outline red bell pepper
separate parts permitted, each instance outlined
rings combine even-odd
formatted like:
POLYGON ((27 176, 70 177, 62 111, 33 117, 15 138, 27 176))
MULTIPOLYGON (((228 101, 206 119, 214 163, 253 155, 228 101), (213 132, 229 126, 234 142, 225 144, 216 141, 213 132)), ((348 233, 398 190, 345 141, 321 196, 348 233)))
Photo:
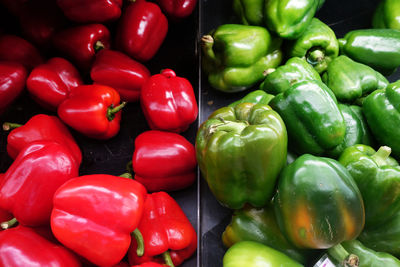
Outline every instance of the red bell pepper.
POLYGON ((98 23, 105 22, 116 19, 120 17, 121 13, 122 0, 57 0, 57 3, 64 13, 66 17, 73 21, 84 23, 89 23, 94 22, 98 23))
POLYGON ((195 230, 186 216, 178 204, 171 196, 166 193, 161 191, 156 193, 148 194, 144 206, 143 215, 138 227, 143 237, 144 245, 144 252, 143 256, 138 256, 136 252, 137 244, 136 240, 132 238, 132 242, 128 252, 128 260, 131 265, 139 264, 149 262, 165 263, 170 266, 178 266, 185 260, 191 257, 197 249, 197 235, 195 230), (157 257, 163 254, 163 258, 157 257))
POLYGON ((72 90, 78 86, 84 84, 77 69, 68 61, 62 58, 55 57, 50 59, 45 63, 34 68, 27 79, 27 89, 33 99, 43 107, 52 111, 56 111, 58 107, 69 95, 72 90))
POLYGON ((156 1, 160 6, 164 13, 170 18, 174 20, 179 20, 188 17, 193 11, 196 6, 197 2, 197 0, 156 0, 156 1))
POLYGON ((96 52, 102 49, 110 47, 110 32, 103 24, 88 24, 73 27, 62 30, 53 35, 53 43, 56 48, 79 67, 85 70, 89 69, 95 56, 96 52))
POLYGON ((0 61, 0 114, 2 114, 5 110, 21 93, 25 87, 25 83, 27 78, 27 72, 25 68, 22 64, 16 62, 0 61))
POLYGON ((117 29, 116 44, 119 50, 140 61, 148 61, 154 56, 159 49, 165 38, 168 30, 168 21, 164 14, 161 11, 157 4, 145 1, 146 0, 136 0, 129 4, 124 10, 117 29))
MULTIPOLYGON (((7 211, 3 209, 0 209, 0 222, 6 222, 12 219, 13 219, 13 215, 7 211)), ((1 173, 0 176, 0 183, 3 179, 5 174, 3 173, 1 173)))
POLYGON ((107 50, 99 51, 93 64, 90 75, 94 83, 110 86, 119 92, 120 96, 123 101, 132 102, 139 100, 140 92, 142 85, 150 78, 150 71, 142 64, 132 59, 128 56, 118 51, 107 50))
POLYGON ((23 125, 12 123, 6 123, 2 126, 5 130, 9 130, 12 128, 11 132, 7 135, 7 152, 12 159, 15 159, 24 148, 32 142, 45 140, 59 142, 57 143, 64 144, 68 148, 79 166, 82 160, 82 154, 80 149, 66 126, 61 121, 58 117, 43 114, 39 114, 32 117, 23 125))
POLYGON ((58 189, 54 196, 54 207, 51 216, 51 227, 54 234, 61 243, 98 266, 111 266, 120 262, 127 252, 131 241, 131 234, 137 227, 142 216, 143 208, 146 196, 146 190, 143 185, 131 179, 102 174, 82 176, 67 182, 58 189))
POLYGON ((42 63, 43 63, 43 59, 36 47, 35 47, 30 43, 24 39, 20 37, 13 35, 4 35, 0 37, 0 60, 9 61, 15 61, 25 66, 29 70, 42 63))
POLYGON ((131 267, 164 267, 169 265, 162 264, 162 265, 158 263, 152 262, 148 262, 144 263, 140 265, 135 265, 131 267))
POLYGON ((27 267, 30 266, 46 266, 69 267, 77 267, 81 265, 76 255, 64 247, 60 245, 51 242, 37 233, 32 228, 21 226, 16 227, 0 232, 0 266, 16 267, 21 266, 27 267))
POLYGON ((69 149, 63 145, 52 141, 37 141, 31 143, 22 150, 6 172, 4 177, 0 184, 0 208, 8 211, 13 214, 16 219, 20 224, 28 226, 35 226, 44 225, 49 223, 52 206, 52 199, 55 192, 62 184, 71 179, 78 176, 79 167, 69 149))
POLYGON ((175 132, 179 133, 184 131, 196 120, 198 113, 198 108, 192 85, 190 83, 187 79, 177 76, 173 70, 165 69, 159 74, 153 75, 142 87, 140 99, 142 110, 151 129, 156 130, 162 130, 175 132))
POLYGON ((132 164, 133 170, 135 174, 135 179, 144 185, 148 191, 169 191, 182 189, 191 185, 194 181, 196 177, 196 156, 194 146, 182 136, 178 134, 170 132, 152 130, 141 133, 135 140, 135 147, 133 155, 132 164))
POLYGON ((58 110, 58 115, 64 123, 81 133, 91 138, 104 140, 113 137, 120 131, 121 109, 125 106, 126 102, 120 103, 120 97, 117 91, 110 87, 102 85, 84 85, 76 88, 70 95, 70 97, 60 104, 58 110))

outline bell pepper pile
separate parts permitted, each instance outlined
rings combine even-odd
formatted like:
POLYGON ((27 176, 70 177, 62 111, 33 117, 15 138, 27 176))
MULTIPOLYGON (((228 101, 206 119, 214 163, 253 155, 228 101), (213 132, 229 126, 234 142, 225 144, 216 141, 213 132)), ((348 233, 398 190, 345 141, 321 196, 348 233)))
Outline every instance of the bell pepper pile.
POLYGON ((224 267, 249 266, 314 266, 323 254, 336 266, 400 266, 400 123, 400 82, 388 77, 400 67, 400 1, 382 0, 371 18, 370 29, 354 29, 339 37, 324 21, 316 18, 325 1, 311 0, 232 0, 232 14, 236 19, 216 26, 201 37, 202 59, 201 66, 209 86, 220 94, 245 92, 232 103, 214 110, 199 126, 195 144, 197 159, 202 176, 218 203, 232 211, 232 218, 222 234, 221 241, 226 250, 221 262, 224 267))
MULTIPOLYGON (((26 267, 35 266, 149 266, 180 266, 195 256, 198 242, 196 230, 171 191, 182 191, 192 186, 196 179, 197 160, 194 144, 185 137, 185 132, 194 125, 198 115, 197 98, 191 80, 168 68, 154 70, 154 60, 168 35, 168 29, 185 22, 197 5, 197 0, 171 1, 73 0, 0 0, 0 9, 17 24, 0 24, 0 118, 3 128, 1 144, 4 154, 0 179, 0 266, 26 267), (126 108, 139 110, 146 126, 145 131, 134 134, 129 143, 130 155, 120 160, 124 169, 88 173, 88 166, 97 160, 97 155, 87 151, 84 145, 99 145, 105 149, 119 138, 126 108), (20 112, 21 102, 34 107, 24 110, 24 120, 14 114, 20 112)), ((135 123, 128 122, 124 131, 136 132, 135 123)), ((174 62, 169 62, 170 66, 175 68, 174 62)))

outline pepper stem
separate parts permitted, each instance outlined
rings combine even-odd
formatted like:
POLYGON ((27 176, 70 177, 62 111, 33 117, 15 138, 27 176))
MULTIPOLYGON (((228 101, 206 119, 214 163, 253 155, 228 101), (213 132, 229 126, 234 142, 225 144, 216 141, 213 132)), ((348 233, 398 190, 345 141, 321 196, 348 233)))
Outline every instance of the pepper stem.
POLYGON ((11 220, 4 222, 3 221, 0 225, 3 230, 4 230, 8 229, 12 227, 18 222, 16 218, 12 218, 11 220))
POLYGON ((233 132, 239 134, 248 126, 249 126, 249 123, 246 121, 240 121, 236 122, 230 121, 226 122, 222 120, 222 122, 210 126, 207 131, 206 134, 207 136, 211 136, 212 135, 216 132, 218 131, 233 132))
POLYGON ((359 259, 357 255, 351 254, 346 250, 344 248, 341 244, 337 244, 327 250, 328 254, 342 267, 358 267, 359 265, 359 259))
POLYGON ((22 126, 24 125, 15 123, 8 122, 4 122, 2 126, 4 131, 8 131, 22 126))
POLYGON ((137 227, 131 234, 135 239, 137 243, 137 248, 136 252, 138 256, 143 256, 144 252, 144 242, 143 237, 139 229, 137 227))
POLYGON ((99 40, 94 44, 94 48, 95 52, 97 52, 105 48, 104 44, 99 40))
POLYGON ((215 64, 219 65, 220 63, 213 50, 214 40, 212 36, 210 35, 203 35, 201 39, 201 44, 203 51, 203 52, 208 59, 214 62, 215 62, 215 64))
POLYGON ((277 69, 274 68, 270 68, 263 71, 263 76, 267 76, 272 73, 277 69))
POLYGON ((308 61, 313 65, 320 62, 324 60, 325 56, 325 52, 319 49, 314 49, 308 53, 307 60, 308 61))
POLYGON ((376 153, 371 156, 375 162, 376 162, 379 167, 382 166, 388 165, 387 160, 391 153, 391 148, 387 146, 381 146, 376 153))
POLYGON ((129 161, 126 165, 126 169, 128 173, 132 174, 133 172, 133 168, 132 161, 129 161))
POLYGON ((124 173, 120 175, 119 176, 119 177, 132 179, 133 177, 131 173, 124 173))
POLYGON ((162 254, 165 264, 171 267, 175 267, 171 258, 169 251, 168 250, 166 251, 162 254))
POLYGON ((111 121, 115 118, 115 114, 119 112, 120 110, 126 106, 127 102, 122 102, 121 104, 115 107, 112 106, 107 109, 107 115, 106 115, 108 120, 111 121))

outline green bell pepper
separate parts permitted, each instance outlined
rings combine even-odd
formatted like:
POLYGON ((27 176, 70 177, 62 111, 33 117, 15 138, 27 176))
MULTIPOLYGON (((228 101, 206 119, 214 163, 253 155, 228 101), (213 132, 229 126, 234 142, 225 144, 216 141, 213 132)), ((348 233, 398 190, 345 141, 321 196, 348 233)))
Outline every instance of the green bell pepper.
POLYGON ((252 25, 263 26, 264 24, 264 16, 263 12, 264 8, 264 4, 265 0, 233 0, 233 10, 235 14, 239 17, 242 23, 243 24, 248 25, 252 25))
POLYGON ((358 62, 368 65, 378 71, 385 75, 393 73, 400 64, 400 31, 392 29, 361 29, 348 32, 343 38, 339 39, 340 53, 345 55, 358 62))
POLYGON ((303 264, 310 260, 312 253, 310 250, 302 250, 295 247, 295 246, 288 242, 281 232, 278 226, 274 212, 273 207, 269 205, 262 208, 256 208, 249 206, 245 206, 243 209, 235 210, 230 223, 225 229, 222 235, 222 241, 226 247, 230 247, 236 243, 242 241, 253 241, 264 244, 285 254, 295 260, 303 264))
POLYGON ((313 80, 322 81, 320 76, 311 65, 307 63, 305 59, 303 59, 296 57, 292 57, 284 64, 275 69, 271 69, 266 71, 266 77, 264 81, 260 84, 260 89, 265 91, 268 93, 275 95, 285 91, 291 87, 295 83, 308 80, 313 80))
POLYGON ((287 52, 289 57, 298 57, 306 59, 307 62, 313 66, 318 73, 324 72, 331 61, 339 55, 339 45, 335 34, 330 27, 316 18, 313 18, 310 24, 299 38, 288 43, 288 48, 287 52))
POLYGON ((206 180, 211 191, 219 202, 224 206, 234 209, 242 208, 246 202, 256 207, 264 207, 271 199, 277 178, 280 171, 286 163, 287 145, 287 135, 286 128, 280 116, 266 104, 241 103, 233 107, 223 107, 213 112, 207 120, 200 125, 196 138, 196 153, 198 164, 203 176, 206 180))
POLYGON ((400 30, 400 1, 396 0, 382 0, 378 6, 375 12, 373 17, 372 24, 374 28, 385 28, 396 29, 400 30))
POLYGON ((228 249, 223 258, 223 267, 259 267, 274 266, 297 267, 302 267, 303 265, 295 261, 284 254, 274 249, 257 242, 251 241, 242 241, 235 244, 228 249))
POLYGON ((268 105, 270 101, 274 98, 274 95, 269 94, 265 92, 262 90, 256 90, 247 94, 242 98, 230 104, 229 103, 229 107, 233 107, 237 105, 237 104, 244 103, 263 104, 268 105))
POLYGON ((331 158, 319 157, 308 154, 304 154, 287 166, 281 172, 274 201, 275 212, 279 226, 283 234, 298 248, 325 249, 334 247, 344 241, 356 238, 363 229, 365 216, 362 196, 355 182, 349 172, 337 161, 331 158))
POLYGON ((400 167, 394 159, 389 157, 391 150, 389 147, 380 147, 377 153, 373 148, 368 146, 359 144, 354 146, 348 147, 340 156, 339 161, 350 173, 356 182, 361 192, 364 201, 366 218, 365 219, 365 228, 368 229, 376 227, 389 220, 400 211, 400 167))
POLYGON ((306 153, 320 155, 342 143, 345 137, 346 125, 343 116, 338 107, 336 99, 331 90, 324 84, 318 81, 305 81, 295 84, 290 88, 272 99, 270 103, 271 107, 278 112, 283 119, 288 130, 289 138, 289 147, 299 154, 306 153))
POLYGON ((340 144, 331 150, 327 151, 327 156, 334 158, 338 158, 343 151, 348 147, 358 144, 372 145, 374 142, 371 134, 363 114, 361 107, 353 105, 338 104, 339 109, 343 116, 346 125, 346 129, 345 136, 341 144, 340 144))
POLYGON ((399 81, 389 84, 385 90, 376 90, 364 99, 362 108, 367 122, 374 136, 380 145, 385 145, 391 147, 393 155, 398 158, 400 158, 400 115, 400 79, 399 81))
POLYGON ((328 66, 327 70, 322 76, 323 81, 334 93, 338 101, 345 102, 353 102, 377 89, 384 89, 389 83, 387 79, 383 75, 366 65, 354 61, 347 56, 341 55, 333 60, 328 66))
POLYGON ((201 40, 202 46, 202 66, 205 72, 208 76, 208 80, 211 86, 219 90, 226 92, 233 92, 242 91, 251 87, 260 81, 264 79, 264 70, 274 68, 280 64, 282 59, 282 53, 279 48, 281 44, 281 40, 276 38, 272 38, 267 29, 259 26, 253 26, 234 24, 225 24, 220 26, 208 35, 204 35, 201 40))

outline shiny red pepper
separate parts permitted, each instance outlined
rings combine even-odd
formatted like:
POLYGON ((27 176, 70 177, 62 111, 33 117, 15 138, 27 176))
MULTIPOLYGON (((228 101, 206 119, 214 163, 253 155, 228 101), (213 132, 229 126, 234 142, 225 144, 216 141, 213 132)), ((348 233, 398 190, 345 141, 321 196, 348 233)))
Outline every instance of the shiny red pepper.
POLYGON ((99 50, 110 47, 110 32, 103 24, 86 24, 65 29, 58 32, 53 35, 53 43, 56 48, 79 67, 85 70, 89 69, 96 54, 99 50))
POLYGON ((156 0, 156 1, 160 6, 164 13, 170 18, 174 20, 179 20, 187 17, 192 14, 193 11, 196 6, 197 2, 197 0, 156 0))
POLYGON ((35 47, 30 43, 24 39, 15 35, 4 35, 0 37, 0 60, 9 61, 15 61, 25 66, 29 70, 42 63, 43 63, 43 59, 36 47, 35 47))
POLYGON ((111 266, 120 262, 127 252, 131 241, 131 234, 137 227, 142 216, 143 208, 146 196, 146 189, 140 183, 130 179, 102 174, 82 176, 71 180, 60 187, 54 195, 54 207, 51 216, 51 227, 54 234, 59 241, 64 245, 93 263, 99 266, 111 266))
POLYGON ((112 87, 119 92, 120 96, 123 101, 132 102, 139 100, 140 92, 142 85, 150 78, 150 71, 142 64, 132 59, 128 56, 118 51, 106 50, 102 50, 97 53, 96 58, 93 64, 90 75, 94 83, 106 85, 112 87))
POLYGON ((57 3, 64 13, 66 17, 73 21, 84 23, 96 22, 98 23, 105 22, 116 19, 120 17, 121 13, 122 0, 57 0, 57 3))
POLYGON ((135 265, 131 267, 163 267, 168 266, 168 265, 156 263, 154 262, 147 262, 139 265, 135 265))
POLYGON ((0 233, 0 266, 14 267, 23 266, 46 266, 69 267, 76 267, 81 266, 77 256, 63 246, 53 243, 40 235, 30 228, 22 226, 18 226, 1 232, 0 233))
POLYGON ((16 219, 20 224, 28 226, 34 226, 45 225, 50 222, 50 214, 53 206, 52 199, 55 192, 62 184, 69 180, 78 176, 79 166, 67 147, 61 144, 51 141, 37 141, 31 143, 23 149, 5 173, 4 177, 0 183, 0 208, 8 211, 13 214, 16 219))
POLYGON ((192 225, 178 204, 171 196, 163 191, 147 195, 146 201, 144 206, 143 215, 138 227, 143 237, 144 245, 144 256, 138 256, 136 252, 137 242, 133 238, 128 254, 128 260, 131 265, 139 264, 151 261, 152 262, 163 263, 172 266, 171 261, 172 260, 173 265, 177 266, 183 263, 183 261, 191 257, 197 249, 197 235, 192 225), (163 255, 163 257, 157 257, 163 255))
POLYGON ((33 99, 43 107, 52 111, 56 111, 58 107, 69 95, 72 90, 78 86, 84 84, 77 69, 68 61, 62 58, 55 57, 50 59, 45 63, 34 68, 27 79, 27 89, 33 99))
POLYGON ((22 64, 16 62, 0 61, 0 116, 7 108, 21 93, 25 87, 25 83, 27 78, 27 72, 25 68, 22 64))
POLYGON ((7 137, 7 152, 12 159, 15 159, 22 150, 32 142, 37 141, 43 141, 45 140, 57 142, 66 146, 74 157, 78 165, 82 162, 82 154, 80 149, 66 126, 61 121, 58 117, 44 114, 38 114, 33 116, 23 125, 12 123, 6 123, 2 125, 5 130, 11 130, 7 137))
POLYGON ((154 56, 159 49, 165 38, 168 30, 168 21, 165 15, 161 11, 157 4, 143 0, 136 0, 129 4, 124 10, 117 29, 116 44, 119 50, 140 61, 148 61, 154 56))
POLYGON ((140 99, 142 110, 151 129, 156 130, 162 130, 180 133, 184 131, 196 120, 198 113, 198 108, 192 85, 190 83, 187 79, 177 76, 173 70, 165 69, 159 74, 153 75, 142 87, 140 99))
POLYGON ((194 146, 182 136, 178 134, 170 132, 152 130, 141 133, 135 140, 135 147, 133 155, 132 164, 133 170, 135 174, 135 179, 144 185, 148 191, 169 191, 182 189, 191 185, 194 181, 196 177, 196 158, 194 146))
MULTIPOLYGON (((7 211, 3 209, 0 209, 0 222, 6 222, 12 219, 13 219, 13 215, 7 211)), ((4 177, 4 175, 6 174, 2 173, 0 175, 0 183, 4 177)))
POLYGON ((104 140, 113 137, 120 131, 121 109, 125 106, 126 102, 120 103, 120 97, 117 91, 110 87, 102 85, 84 85, 76 88, 65 101, 60 104, 58 108, 58 115, 62 121, 77 131, 91 138, 104 140))

